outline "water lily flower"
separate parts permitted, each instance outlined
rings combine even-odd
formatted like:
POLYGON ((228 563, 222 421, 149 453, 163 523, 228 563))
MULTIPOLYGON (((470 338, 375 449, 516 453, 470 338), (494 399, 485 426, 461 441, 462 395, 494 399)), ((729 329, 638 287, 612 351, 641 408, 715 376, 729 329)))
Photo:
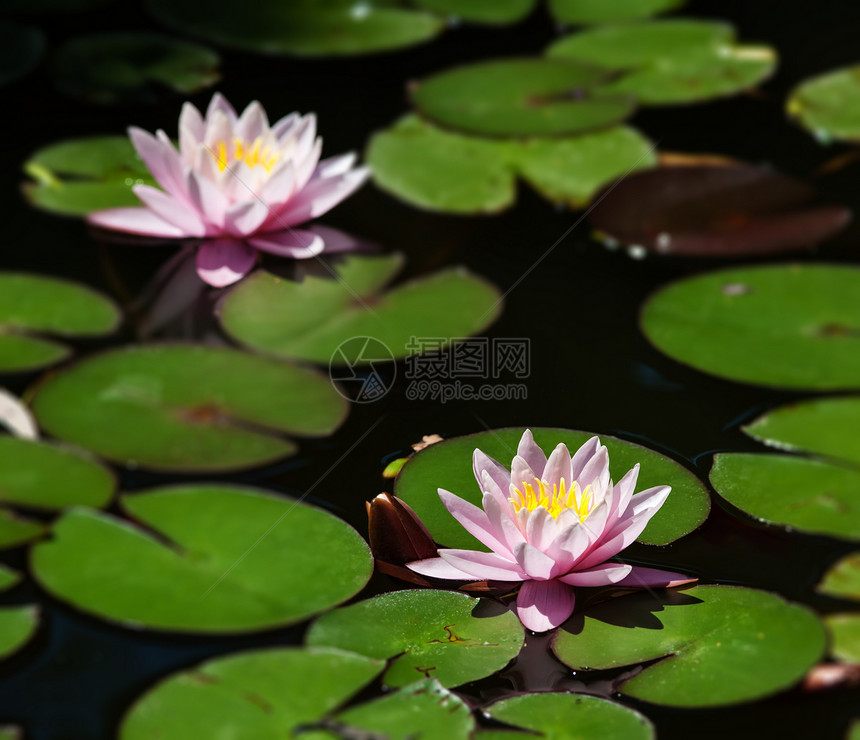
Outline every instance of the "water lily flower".
POLYGON ((528 430, 522 436, 510 471, 476 448, 473 469, 483 493, 482 509, 443 489, 438 489, 442 502, 463 527, 489 548, 490 552, 440 548, 438 556, 407 563, 407 567, 424 576, 446 579, 522 582, 516 600, 515 609, 524 626, 538 633, 559 626, 573 614, 575 602, 574 587, 614 586, 639 588, 676 586, 696 580, 684 575, 610 560, 637 538, 671 492, 668 486, 653 487, 634 495, 640 465, 636 465, 615 485, 610 478, 608 451, 594 436, 571 456, 565 444, 559 444, 547 458, 528 430))
POLYGON ((179 150, 161 129, 154 136, 138 127, 129 128, 130 140, 161 189, 140 183, 133 188, 143 207, 115 208, 89 214, 87 221, 102 228, 155 237, 175 239, 202 238, 196 260, 198 275, 208 283, 220 287, 236 281, 253 269, 259 251, 302 260, 336 248, 340 245, 327 243, 319 233, 293 227, 324 214, 358 188, 368 177, 367 167, 354 168, 355 154, 345 154, 320 161, 321 139, 317 137, 315 116, 293 113, 270 125, 264 108, 255 100, 239 115, 222 95, 215 93, 203 117, 194 105, 185 102, 179 120, 179 150))

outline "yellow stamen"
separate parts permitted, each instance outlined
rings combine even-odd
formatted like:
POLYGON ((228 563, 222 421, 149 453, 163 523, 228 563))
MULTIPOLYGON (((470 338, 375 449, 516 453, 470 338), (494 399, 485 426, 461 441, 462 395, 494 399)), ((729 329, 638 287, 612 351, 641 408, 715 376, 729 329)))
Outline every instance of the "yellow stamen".
POLYGON ((509 499, 517 513, 524 508, 529 511, 533 511, 538 507, 543 507, 556 519, 564 510, 569 509, 574 511, 583 523, 593 508, 593 493, 590 485, 580 492, 576 481, 567 492, 565 480, 561 479, 559 484, 553 484, 552 495, 547 494, 547 484, 539 478, 534 478, 537 488, 530 483, 523 481, 520 488, 513 488, 514 495, 509 499))
POLYGON ((226 141, 219 141, 213 154, 220 170, 224 171, 231 162, 243 161, 250 167, 261 166, 270 172, 281 156, 281 152, 272 153, 269 146, 263 147, 263 141, 261 137, 257 137, 253 142, 248 142, 237 137, 233 139, 232 153, 226 141))

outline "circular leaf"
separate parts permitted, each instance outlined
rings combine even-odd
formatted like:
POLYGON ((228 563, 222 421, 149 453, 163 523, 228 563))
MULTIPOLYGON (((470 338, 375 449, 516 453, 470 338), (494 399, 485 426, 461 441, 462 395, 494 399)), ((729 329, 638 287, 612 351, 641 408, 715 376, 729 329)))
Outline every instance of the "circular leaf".
POLYGON ((678 8, 684 4, 684 0, 613 0, 609 2, 602 0, 550 0, 549 5, 550 11, 559 22, 573 24, 592 24, 615 23, 640 19, 678 8))
POLYGON ((365 585, 373 566, 367 545, 348 524, 323 511, 286 498, 251 489, 211 485, 160 489, 123 497, 121 507, 147 530, 95 510, 72 509, 53 525, 53 538, 32 548, 32 566, 35 577, 50 593, 84 611, 127 626, 199 633, 247 632, 295 623, 349 598, 365 585))
POLYGON ((74 452, 48 444, 0 435, 0 503, 18 505, 25 507, 54 510, 76 505, 96 507, 105 507, 112 498, 116 483, 113 474, 103 466, 74 452))
POLYGON ((492 24, 506 24, 513 23, 522 19, 534 8, 535 0, 494 0, 490 2, 483 0, 413 0, 413 4, 428 11, 452 17, 459 21, 492 24))
POLYGON ((658 660, 620 685, 622 694, 653 703, 681 707, 705 707, 732 704, 764 697, 795 684, 826 650, 824 629, 813 613, 804 607, 786 602, 776 595, 747 588, 720 586, 702 586, 668 593, 662 600, 647 592, 619 598, 587 610, 576 633, 558 631, 553 650, 563 662, 577 670, 614 668, 658 660))
POLYGON ((220 319, 225 332, 244 344, 273 355, 328 363, 339 345, 354 337, 372 337, 387 346, 394 358, 408 356, 411 337, 464 337, 477 333, 495 319, 500 309, 501 297, 496 287, 460 268, 453 268, 400 285, 387 293, 381 292, 403 262, 400 255, 382 257, 348 257, 337 269, 337 278, 307 276, 300 282, 288 281, 260 270, 233 289, 221 305, 220 319))
POLYGON ((834 140, 860 141, 860 65, 835 70, 805 81, 796 87, 791 93, 787 101, 787 111, 822 142, 828 143, 834 140))
MULTIPOLYGON (((486 549, 454 519, 441 503, 436 489, 443 488, 480 507, 482 493, 472 471, 473 450, 480 449, 509 468, 524 428, 507 428, 455 438, 429 446, 410 459, 395 479, 395 494, 413 508, 428 528, 436 541, 453 548, 486 549)), ((658 545, 668 544, 698 527, 708 515, 710 504, 707 490, 693 474, 663 455, 638 445, 608 436, 601 436, 601 441, 608 448, 612 478, 617 481, 638 462, 641 466, 637 488, 641 490, 656 485, 672 485, 672 492, 666 502, 650 521, 639 538, 640 542, 658 545)), ((562 441, 573 452, 594 434, 588 432, 549 428, 532 428, 536 441, 547 454, 562 441)))
POLYGON ((62 92, 92 103, 114 103, 134 101, 155 101, 160 87, 183 93, 191 93, 214 84, 219 78, 217 67, 220 60, 215 52, 202 46, 160 35, 147 33, 110 33, 75 37, 59 48, 55 54, 52 67, 55 83, 62 92))
POLYGON ((16 372, 36 369, 60 360, 69 355, 70 349, 63 344, 33 336, 32 333, 44 333, 66 337, 83 336, 98 336, 114 332, 120 320, 119 310, 108 298, 84 286, 67 281, 49 277, 19 273, 0 273, 0 372, 16 372))
POLYGON ((6 509, 0 508, 0 550, 16 547, 31 541, 41 536, 45 531, 45 526, 40 522, 24 518, 6 509))
POLYGON ((494 136, 536 136, 570 134, 608 127, 621 121, 632 113, 633 104, 626 96, 608 96, 600 86, 607 81, 607 73, 597 68, 557 59, 523 59, 496 60, 450 69, 414 85, 411 90, 412 100, 421 113, 446 126, 472 133, 494 136))
POLYGON ((202 14, 198 0, 147 0, 145 4, 148 11, 164 24, 181 31, 186 31, 226 46, 264 54, 290 54, 303 56, 361 54, 390 50, 414 45, 431 39, 443 29, 445 21, 431 14, 367 3, 356 3, 352 0, 335 0, 323 3, 316 0, 297 0, 287 3, 277 0, 259 0, 242 8, 241 22, 237 22, 235 4, 229 0, 210 0, 202 14))
POLYGON ((214 659, 190 670, 175 674, 158 684, 138 700, 124 720, 119 733, 120 740, 187 740, 191 738, 253 738, 257 740, 279 740, 295 736, 292 731, 317 721, 346 701, 377 675, 384 666, 381 661, 326 648, 280 648, 253 651, 214 659))
POLYGON ((838 598, 860 601, 860 550, 845 556, 830 567, 826 572, 816 588, 819 592, 838 598))
POLYGON ((449 591, 409 590, 384 594, 322 615, 311 626, 306 637, 307 644, 313 646, 329 646, 392 662, 384 676, 385 685, 398 687, 410 684, 422 676, 436 678, 443 686, 455 686, 487 676, 501 669, 518 654, 524 639, 522 627, 513 612, 505 611, 497 616, 479 618, 472 615, 480 601, 465 594, 449 591))
POLYGON ((808 532, 855 540, 860 539, 860 501, 857 496, 860 485, 860 470, 810 459, 785 455, 724 453, 716 455, 710 475, 711 483, 719 494, 736 507, 758 519, 808 532))
POLYGON ((32 638, 38 628, 39 618, 38 607, 26 605, 22 606, 4 607, 0 608, 0 661, 18 650, 32 638))
POLYGON ((655 737, 654 727, 647 718, 635 711, 619 704, 592 696, 563 693, 537 693, 516 696, 493 703, 484 710, 491 718, 541 735, 546 740, 648 740, 655 737))
POLYGON ((757 84, 770 75, 776 66, 776 52, 769 47, 734 44, 734 30, 729 24, 683 19, 672 19, 590 29, 562 39, 551 46, 547 52, 550 57, 597 65, 618 72, 617 79, 603 87, 603 94, 622 94, 635 96, 636 100, 646 104, 670 104, 692 102, 733 94, 757 84))
POLYGON ((342 423, 347 407, 328 379, 310 370, 224 348, 187 345, 152 345, 121 349, 97 355, 75 365, 38 386, 32 408, 42 427, 52 434, 112 460, 164 470, 232 470, 265 464, 294 453, 296 446, 279 435, 284 432, 316 437, 329 434, 342 423))
POLYGON ((860 614, 829 614, 823 619, 831 637, 830 654, 838 660, 851 663, 860 664, 860 614))
POLYGON ((860 305, 855 298, 860 292, 860 270, 852 267, 805 263, 801 265, 771 265, 712 272, 686 279, 659 290, 642 308, 641 323, 644 333, 659 350, 682 362, 709 373, 733 380, 792 389, 827 390, 860 386, 860 305))
POLYGON ((5 85, 26 75, 35 67, 44 52, 45 42, 44 34, 37 28, 30 26, 6 21, 2 21, 0 25, 0 85, 5 85))

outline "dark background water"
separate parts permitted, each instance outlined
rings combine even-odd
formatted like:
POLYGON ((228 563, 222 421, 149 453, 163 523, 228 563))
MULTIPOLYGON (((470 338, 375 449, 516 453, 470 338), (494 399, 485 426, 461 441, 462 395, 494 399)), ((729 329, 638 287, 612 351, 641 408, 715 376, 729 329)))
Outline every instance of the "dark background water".
MULTIPOLYGON (((736 262, 647 258, 637 261, 592 242, 585 223, 570 231, 579 214, 556 208, 522 187, 516 208, 495 217, 455 217, 420 212, 369 185, 322 220, 407 255, 406 277, 461 263, 507 290, 528 269, 528 276, 508 295, 503 315, 486 333, 493 337, 530 337, 532 351, 527 400, 441 403, 407 401, 403 377, 381 402, 353 407, 347 423, 330 439, 302 443, 300 457, 270 468, 221 479, 249 482, 294 495, 313 487, 309 501, 328 507, 364 532, 364 502, 388 485, 378 476, 384 461, 428 433, 455 435, 510 425, 577 427, 641 442, 668 454, 706 478, 714 451, 757 449, 738 425, 768 408, 801 396, 722 381, 683 367, 652 349, 637 329, 637 313, 645 296, 672 279, 736 262), (331 465, 366 434, 339 465, 331 465)), ((195 638, 123 630, 72 611, 27 582, 0 597, 3 603, 39 602, 44 618, 36 640, 0 667, 0 721, 24 725, 31 740, 97 740, 114 737, 118 722, 135 697, 161 677, 206 658, 239 649, 300 641, 303 627, 232 638, 195 638)), ((778 74, 757 92, 724 101, 643 111, 632 121, 665 150, 719 152, 806 176, 843 147, 824 148, 784 118, 783 104, 787 91, 803 77, 856 61, 860 6, 835 0, 812 3, 700 1, 683 14, 731 20, 743 40, 770 43, 782 54, 778 74)), ((166 94, 160 104, 98 108, 67 99, 53 91, 44 67, 4 90, 4 134, 0 151, 3 269, 23 269, 77 279, 125 300, 141 288, 173 250, 100 245, 81 222, 34 211, 20 197, 21 164, 31 151, 58 139, 123 132, 128 124, 174 133, 182 98, 166 94)), ((370 133, 387 125, 407 110, 404 83, 455 63, 491 56, 538 53, 558 33, 546 14, 539 10, 526 22, 507 29, 461 27, 422 47, 363 58, 307 60, 265 57, 223 50, 221 91, 239 108, 258 98, 274 120, 293 110, 318 112, 325 156, 363 147, 370 133)), ((812 591, 824 568, 852 547, 826 538, 792 534, 751 522, 715 498, 712 516, 699 531, 666 548, 635 547, 632 556, 689 569, 706 581, 736 583, 772 590, 825 612, 841 605, 812 591)), ((655 721, 660 738, 798 736, 841 737, 860 704, 860 692, 845 689, 816 695, 792 691, 759 703, 716 710, 672 710, 629 702, 655 721)), ((129 2, 93 12, 45 23, 50 46, 82 32, 160 28, 129 2)), ((827 199, 852 206, 858 201, 857 167, 818 182, 827 199)), ((799 260, 855 261, 853 228, 831 245, 790 257, 799 260)), ((123 489, 134 490, 168 481, 163 475, 123 472, 123 489)), ((25 551, 3 553, 3 562, 26 569, 25 551)), ((34 378, 15 376, 3 382, 21 393, 34 378)), ((394 586, 377 575, 363 595, 394 586)), ((190 98, 204 108, 211 90, 190 98)), ((122 341, 134 339, 128 327, 122 341)))

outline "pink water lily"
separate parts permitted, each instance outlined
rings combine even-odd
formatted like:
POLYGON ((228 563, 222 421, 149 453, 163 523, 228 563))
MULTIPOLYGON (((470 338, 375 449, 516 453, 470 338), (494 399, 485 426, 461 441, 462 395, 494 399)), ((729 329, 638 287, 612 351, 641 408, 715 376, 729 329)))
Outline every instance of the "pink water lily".
POLYGON ((316 116, 293 113, 270 125, 264 108, 254 100, 239 116, 223 96, 215 93, 204 117, 193 104, 185 102, 179 120, 179 150, 161 129, 154 135, 135 127, 129 129, 130 140, 161 189, 142 184, 132 188, 144 206, 103 210, 89 215, 88 222, 107 229, 170 239, 199 238, 203 240, 197 253, 197 272, 204 281, 216 286, 229 285, 247 274, 256 262, 258 251, 302 260, 338 248, 329 244, 317 233, 292 227, 322 215, 357 189, 368 177, 367 167, 354 168, 355 154, 347 154, 320 161, 322 140, 316 136, 316 116))
POLYGON ((559 444, 547 458, 528 430, 522 436, 510 471, 476 448, 474 455, 474 474, 483 491, 482 509, 441 488, 438 495, 450 513, 492 552, 440 548, 438 556, 408 563, 410 569, 422 575, 442 579, 523 582, 516 598, 516 612, 525 626, 538 633, 559 626, 573 614, 575 602, 574 587, 616 586, 621 587, 669 587, 695 581, 685 575, 610 560, 637 538, 671 492, 668 486, 653 487, 633 495, 640 466, 636 465, 615 485, 610 478, 608 453, 597 437, 592 437, 571 456, 565 444, 559 444))

